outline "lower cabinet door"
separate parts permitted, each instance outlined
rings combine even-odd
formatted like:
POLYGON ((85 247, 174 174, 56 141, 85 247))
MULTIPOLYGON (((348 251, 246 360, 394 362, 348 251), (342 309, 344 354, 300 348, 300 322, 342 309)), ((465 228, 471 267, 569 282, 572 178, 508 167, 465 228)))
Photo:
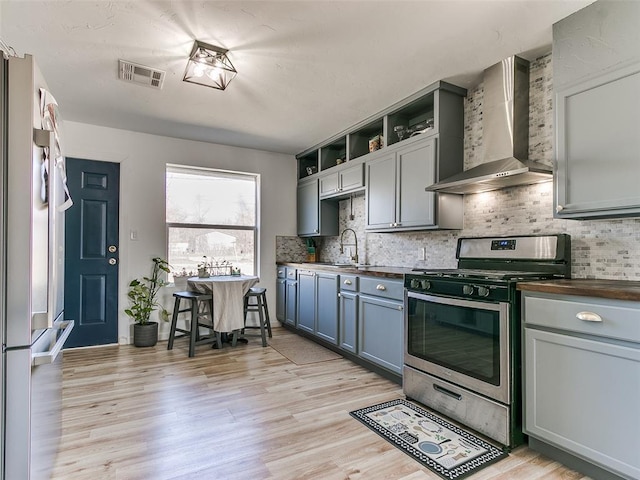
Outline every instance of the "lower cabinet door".
POLYGON ((524 429, 526 433, 627 478, 640 478, 640 416, 637 409, 640 404, 640 349, 545 331, 525 328, 525 410, 524 429), (613 375, 622 381, 612 380, 613 375))
POLYGON ((403 330, 404 326, 403 315, 403 303, 399 301, 388 300, 364 295, 360 295, 359 307, 358 338, 359 356, 398 374, 402 373, 403 353, 403 330))
POLYGON ((276 318, 281 322, 285 322, 286 312, 286 279, 276 279, 276 318))
POLYGON ((357 330, 358 308, 358 294, 341 291, 339 300, 340 310, 340 321, 339 346, 345 350, 353 353, 357 353, 357 330))
POLYGON ((315 333, 315 324, 316 320, 315 307, 316 288, 315 287, 315 273, 308 271, 298 271, 298 320, 297 327, 302 330, 311 333, 315 333))
POLYGON ((296 327, 297 321, 297 282, 286 280, 286 294, 285 317, 285 324, 296 327))
POLYGON ((316 335, 329 343, 336 345, 338 344, 338 284, 339 277, 335 274, 320 272, 316 272, 316 335))

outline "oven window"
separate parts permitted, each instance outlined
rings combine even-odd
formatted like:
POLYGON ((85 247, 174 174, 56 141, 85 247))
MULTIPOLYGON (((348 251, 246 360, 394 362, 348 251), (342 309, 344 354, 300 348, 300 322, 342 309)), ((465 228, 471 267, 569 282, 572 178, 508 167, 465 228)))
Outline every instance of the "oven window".
POLYGON ((500 344, 499 340, 500 312, 452 305, 447 305, 409 298, 408 335, 407 351, 411 355, 497 386, 500 384, 500 344))

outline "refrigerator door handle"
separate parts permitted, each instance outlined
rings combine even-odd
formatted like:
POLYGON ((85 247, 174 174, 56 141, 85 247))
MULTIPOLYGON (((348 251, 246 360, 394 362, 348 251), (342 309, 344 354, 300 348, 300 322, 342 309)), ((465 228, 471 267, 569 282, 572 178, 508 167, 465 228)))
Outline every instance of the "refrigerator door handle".
POLYGON ((61 322, 54 324, 54 329, 63 329, 63 330, 53 347, 49 350, 44 352, 32 354, 32 365, 36 366, 53 363, 62 349, 75 324, 74 319, 61 322))

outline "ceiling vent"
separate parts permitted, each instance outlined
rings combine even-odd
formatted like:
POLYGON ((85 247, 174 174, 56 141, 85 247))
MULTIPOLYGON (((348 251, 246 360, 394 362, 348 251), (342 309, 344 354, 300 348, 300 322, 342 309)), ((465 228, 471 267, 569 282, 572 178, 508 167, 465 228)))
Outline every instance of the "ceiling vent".
POLYGON ((157 89, 161 89, 162 88, 166 72, 149 67, 124 60, 119 60, 119 78, 124 81, 147 86, 157 89))

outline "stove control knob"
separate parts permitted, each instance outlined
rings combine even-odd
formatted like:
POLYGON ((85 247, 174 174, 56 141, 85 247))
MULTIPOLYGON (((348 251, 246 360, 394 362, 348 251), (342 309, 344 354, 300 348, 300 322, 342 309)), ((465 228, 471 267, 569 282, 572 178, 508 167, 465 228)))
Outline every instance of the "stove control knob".
POLYGON ((464 295, 472 295, 474 291, 474 287, 471 285, 464 285, 462 290, 464 295))
POLYGON ((412 279, 410 282, 410 287, 414 289, 418 289, 420 286, 420 280, 416 279, 412 279))
POLYGON ((482 297, 487 297, 489 294, 489 288, 483 286, 479 286, 481 287, 478 287, 478 295, 482 297))
POLYGON ((424 290, 429 290, 431 289, 431 285, 430 281, 426 280, 421 280, 421 288, 424 290))

